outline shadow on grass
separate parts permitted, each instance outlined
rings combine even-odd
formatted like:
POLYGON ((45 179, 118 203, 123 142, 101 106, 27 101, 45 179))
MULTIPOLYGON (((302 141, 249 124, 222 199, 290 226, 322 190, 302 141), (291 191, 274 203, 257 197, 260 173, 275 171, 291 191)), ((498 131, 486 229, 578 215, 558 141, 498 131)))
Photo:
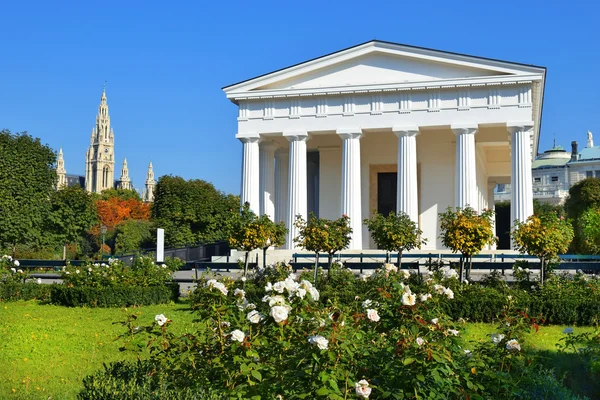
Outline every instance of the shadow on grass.
POLYGON ((580 396, 584 396, 590 399, 600 399, 600 374, 590 371, 591 362, 588 358, 572 353, 563 353, 545 350, 537 353, 539 359, 543 366, 554 370, 556 377, 563 380, 565 386, 569 388, 576 394, 580 396))

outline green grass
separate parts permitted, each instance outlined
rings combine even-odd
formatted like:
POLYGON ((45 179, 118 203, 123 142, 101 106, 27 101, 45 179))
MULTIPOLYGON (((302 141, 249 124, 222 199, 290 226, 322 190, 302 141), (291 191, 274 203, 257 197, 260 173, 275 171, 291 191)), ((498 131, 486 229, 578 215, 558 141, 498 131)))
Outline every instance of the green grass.
MULTIPOLYGON (((164 314, 173 321, 169 329, 181 333, 194 330, 193 316, 186 303, 150 306, 124 309, 86 308, 68 308, 50 305, 41 305, 34 301, 0 303, 0 399, 74 399, 81 388, 82 378, 101 368, 103 363, 134 358, 134 353, 118 351, 124 340, 117 337, 126 331, 122 325, 112 323, 126 320, 127 315, 137 313, 139 325, 147 325, 153 322, 155 314, 164 314)), ((586 383, 577 381, 581 367, 575 359, 557 355, 555 346, 562 335, 564 326, 543 326, 536 332, 530 333, 526 339, 526 347, 541 351, 547 358, 549 366, 554 366, 561 377, 564 373, 572 388, 586 383)), ((466 323, 460 333, 467 341, 490 340, 490 334, 496 332, 497 324, 475 323, 466 323)), ((575 332, 594 330, 590 327, 574 327, 575 332)), ((593 387, 583 391, 589 393, 597 389, 593 387)), ((582 370, 581 379, 586 375, 582 370)))
POLYGON ((193 329, 193 316, 188 310, 188 305, 184 303, 123 309, 81 308, 68 308, 50 305, 41 305, 34 301, 0 303, 0 399, 74 399, 81 387, 82 378, 100 368, 105 363, 134 357, 133 353, 121 353, 118 349, 124 341, 117 338, 125 331, 124 326, 112 323, 126 320, 128 314, 137 313, 140 325, 148 325, 153 321, 156 314, 164 314, 173 321, 170 327, 175 331, 183 332, 193 329))

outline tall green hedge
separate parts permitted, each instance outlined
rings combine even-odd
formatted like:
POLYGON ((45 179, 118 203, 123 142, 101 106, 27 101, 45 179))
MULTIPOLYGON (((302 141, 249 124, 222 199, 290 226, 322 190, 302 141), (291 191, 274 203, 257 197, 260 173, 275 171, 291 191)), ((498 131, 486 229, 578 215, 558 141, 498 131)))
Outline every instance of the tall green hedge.
POLYGON ((31 282, 23 283, 18 283, 14 282, 12 283, 6 283, 0 284, 0 302, 38 299, 36 300, 46 301, 50 299, 50 294, 51 286, 31 282))

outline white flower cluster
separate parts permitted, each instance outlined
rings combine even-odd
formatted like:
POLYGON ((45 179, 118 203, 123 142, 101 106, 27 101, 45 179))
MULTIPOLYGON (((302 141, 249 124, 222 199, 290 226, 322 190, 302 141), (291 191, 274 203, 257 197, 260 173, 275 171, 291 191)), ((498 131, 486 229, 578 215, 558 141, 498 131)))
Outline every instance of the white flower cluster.
POLYGON ((367 399, 371 393, 372 389, 369 386, 369 382, 364 379, 360 380, 360 381, 355 383, 355 388, 356 394, 359 398, 363 398, 367 399))
POLYGON ((416 295, 413 293, 408 285, 406 285, 403 287, 402 304, 408 306, 414 306, 416 303, 416 295))
POLYGON ((517 352, 521 350, 520 344, 519 344, 517 340, 513 339, 510 340, 506 342, 506 350, 508 350, 510 352, 517 352))
POLYGON ((444 266, 439 270, 442 272, 444 280, 445 279, 458 278, 458 273, 453 269, 448 266, 444 266))
POLYGON ((438 284, 435 284, 433 288, 437 294, 444 295, 448 297, 448 299, 454 299, 454 292, 450 289, 438 284))
POLYGON ((226 286, 222 283, 214 279, 210 279, 212 280, 207 281, 205 285, 205 287, 212 288, 210 289, 214 288, 218 290, 225 296, 227 296, 228 292, 226 286))
POLYGON ((269 292, 273 291, 282 294, 286 291, 289 299, 296 297, 303 299, 307 293, 310 295, 313 301, 318 301, 320 296, 318 290, 314 287, 310 281, 303 280, 299 283, 295 281, 295 275, 291 273, 285 280, 274 283, 268 282, 265 287, 265 291, 269 292))
POLYGON ((322 336, 318 335, 314 335, 316 336, 311 336, 308 338, 308 342, 317 346, 320 350, 324 350, 328 349, 328 340, 322 336))
POLYGON ((245 333, 242 331, 238 329, 236 329, 230 333, 232 342, 233 341, 237 341, 241 343, 244 341, 245 337, 245 333))

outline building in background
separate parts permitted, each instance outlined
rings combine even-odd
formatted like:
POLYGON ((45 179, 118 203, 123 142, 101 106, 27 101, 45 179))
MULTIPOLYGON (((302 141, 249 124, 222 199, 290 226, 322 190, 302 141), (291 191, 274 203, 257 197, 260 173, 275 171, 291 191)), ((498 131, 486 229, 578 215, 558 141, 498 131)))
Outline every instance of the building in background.
MULTIPOLYGON (((92 130, 89 147, 86 153, 86 161, 85 176, 67 174, 65 166, 62 147, 59 151, 56 170, 58 179, 57 188, 78 185, 93 193, 99 193, 107 189, 115 188, 136 190, 129 176, 127 160, 123 161, 120 178, 116 180, 114 179, 115 159, 114 131, 111 125, 106 93, 106 88, 104 87, 101 97, 95 126, 92 130)), ((154 188, 155 184, 152 163, 150 163, 145 188, 142 194, 143 201, 152 201, 154 197, 154 188)))
MULTIPOLYGON (((556 205, 563 204, 568 196, 569 189, 578 182, 584 179, 592 177, 600 178, 600 146, 594 146, 593 133, 588 130, 586 147, 580 152, 577 140, 571 143, 571 152, 567 152, 563 147, 557 146, 555 142, 553 147, 537 157, 532 165, 533 194, 534 198, 542 202, 556 205)), ((495 194, 495 201, 510 201, 511 191, 510 185, 499 185, 495 194)))

